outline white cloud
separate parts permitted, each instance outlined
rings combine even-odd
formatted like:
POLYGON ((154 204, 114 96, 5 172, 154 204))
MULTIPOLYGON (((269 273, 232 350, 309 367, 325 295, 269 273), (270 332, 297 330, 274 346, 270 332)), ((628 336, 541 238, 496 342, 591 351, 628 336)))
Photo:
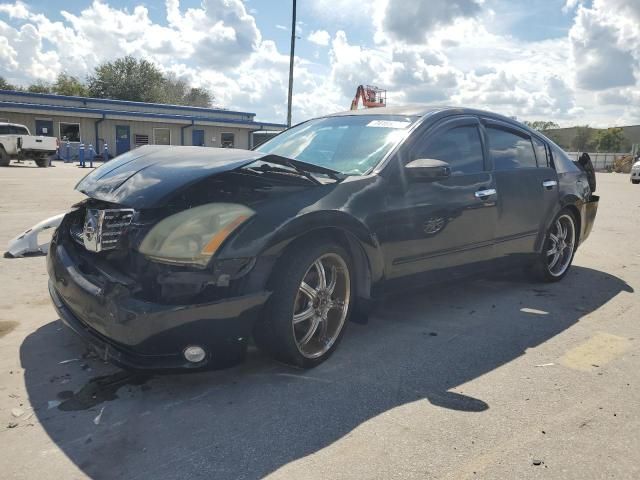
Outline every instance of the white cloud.
POLYGON ((331 39, 331 35, 325 30, 317 30, 310 33, 306 39, 313 43, 320 46, 328 46, 331 39))
MULTIPOLYGON (((409 2, 405 0, 388 0, 383 9, 378 11, 382 13, 378 18, 378 27, 388 34, 392 39, 412 44, 423 44, 428 34, 437 27, 451 24, 458 18, 473 18, 481 12, 480 2, 473 0, 413 0, 409 2)), ((382 1, 378 8, 382 7, 382 1)))
MULTIPOLYGON (((461 105, 484 108, 523 118, 547 119, 566 124, 586 123, 606 125, 621 120, 640 123, 636 107, 640 102, 640 87, 637 73, 640 60, 639 0, 566 0, 566 12, 572 16, 572 27, 564 36, 544 41, 525 41, 492 29, 501 18, 490 9, 492 0, 373 0, 365 16, 359 0, 341 0, 338 9, 334 0, 316 0, 302 6, 309 41, 327 49, 313 49, 314 58, 295 58, 294 119, 299 120, 347 108, 358 84, 373 84, 387 89, 389 104, 414 102, 461 105), (357 22, 349 35, 339 27, 357 22), (332 38, 326 29, 328 25, 339 31, 332 38)), ((213 91, 219 103, 230 108, 255 111, 262 120, 281 121, 285 118, 288 65, 288 55, 281 53, 274 42, 263 37, 253 16, 241 0, 202 0, 198 7, 186 8, 177 0, 166 0, 166 21, 155 22, 142 4, 124 10, 97 0, 80 12, 62 12, 62 21, 53 21, 22 2, 0 4, 0 74, 15 83, 54 79, 58 72, 66 71, 82 78, 101 62, 127 54, 151 60, 162 69, 213 91)), ((277 29, 288 31, 288 27, 276 25, 277 29)))

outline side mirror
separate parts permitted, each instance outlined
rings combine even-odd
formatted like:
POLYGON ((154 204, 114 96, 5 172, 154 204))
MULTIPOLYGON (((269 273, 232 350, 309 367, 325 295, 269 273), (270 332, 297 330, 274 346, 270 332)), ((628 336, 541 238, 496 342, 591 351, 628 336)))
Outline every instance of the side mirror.
POLYGON ((448 178, 451 174, 451 170, 449 164, 446 162, 434 159, 416 159, 405 165, 404 170, 408 179, 418 182, 425 182, 441 180, 448 178))

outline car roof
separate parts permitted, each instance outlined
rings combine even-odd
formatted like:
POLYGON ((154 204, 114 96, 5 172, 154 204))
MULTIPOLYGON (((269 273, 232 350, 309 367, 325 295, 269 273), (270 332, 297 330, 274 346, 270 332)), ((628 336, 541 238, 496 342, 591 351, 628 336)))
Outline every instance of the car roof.
POLYGON ((454 114, 458 115, 463 114, 482 116, 504 121, 520 125, 522 124, 515 119, 497 113, 484 110, 457 106, 439 106, 415 104, 409 104, 407 105, 402 105, 372 108, 356 110, 349 110, 335 113, 327 116, 371 115, 395 115, 418 116, 423 117, 437 113, 454 114))
POLYGON ((413 104, 403 105, 372 108, 356 110, 349 110, 328 115, 328 117, 339 116, 362 115, 398 115, 418 117, 422 117, 431 116, 437 114, 439 118, 451 115, 473 115, 504 122, 510 124, 526 131, 533 135, 544 138, 551 143, 554 143, 540 132, 533 130, 526 125, 514 118, 485 110, 455 106, 440 106, 413 104))

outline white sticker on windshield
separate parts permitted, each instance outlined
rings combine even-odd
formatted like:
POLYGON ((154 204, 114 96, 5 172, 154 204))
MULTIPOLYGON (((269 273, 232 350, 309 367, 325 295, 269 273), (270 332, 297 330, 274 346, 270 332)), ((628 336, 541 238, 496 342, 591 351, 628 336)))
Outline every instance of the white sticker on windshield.
POLYGON ((396 129, 402 129, 407 128, 410 124, 410 122, 402 121, 380 120, 373 120, 367 124, 367 127, 387 128, 396 129))

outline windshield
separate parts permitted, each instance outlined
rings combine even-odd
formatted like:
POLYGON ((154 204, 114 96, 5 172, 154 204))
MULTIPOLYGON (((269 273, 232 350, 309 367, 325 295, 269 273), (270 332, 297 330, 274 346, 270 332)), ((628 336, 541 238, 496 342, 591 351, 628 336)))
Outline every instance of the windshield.
POLYGON ((417 117, 393 115, 352 115, 321 118, 309 121, 288 130, 256 148, 257 151, 289 158, 328 168, 348 175, 361 175, 366 173, 381 161, 388 152, 405 136, 409 126, 416 121, 417 117))

